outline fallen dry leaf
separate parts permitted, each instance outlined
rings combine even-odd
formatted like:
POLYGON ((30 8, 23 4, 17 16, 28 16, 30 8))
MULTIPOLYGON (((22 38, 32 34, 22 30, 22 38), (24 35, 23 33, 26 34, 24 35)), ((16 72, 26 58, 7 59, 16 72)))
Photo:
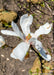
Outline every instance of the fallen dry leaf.
MULTIPOLYGON (((4 21, 8 23, 11 22, 12 22, 12 20, 16 19, 17 15, 17 13, 13 11, 7 12, 9 11, 2 10, 0 13, 0 21, 4 21)), ((1 9, 0 8, 0 10, 1 10, 1 9)))

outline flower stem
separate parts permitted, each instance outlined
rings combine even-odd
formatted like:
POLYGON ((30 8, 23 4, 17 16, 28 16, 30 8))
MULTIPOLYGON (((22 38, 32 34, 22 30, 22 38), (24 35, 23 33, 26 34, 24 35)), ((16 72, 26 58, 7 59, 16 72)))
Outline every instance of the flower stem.
POLYGON ((39 54, 33 47, 31 44, 30 47, 38 56, 41 64, 41 71, 43 74, 43 65, 42 61, 43 59, 39 54))

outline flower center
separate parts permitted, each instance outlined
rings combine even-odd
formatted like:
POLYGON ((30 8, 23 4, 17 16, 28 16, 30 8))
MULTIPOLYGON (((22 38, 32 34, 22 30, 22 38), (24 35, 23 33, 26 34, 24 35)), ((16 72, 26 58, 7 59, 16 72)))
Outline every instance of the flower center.
POLYGON ((31 39, 31 35, 29 33, 27 37, 26 35, 26 39, 27 41, 31 39))

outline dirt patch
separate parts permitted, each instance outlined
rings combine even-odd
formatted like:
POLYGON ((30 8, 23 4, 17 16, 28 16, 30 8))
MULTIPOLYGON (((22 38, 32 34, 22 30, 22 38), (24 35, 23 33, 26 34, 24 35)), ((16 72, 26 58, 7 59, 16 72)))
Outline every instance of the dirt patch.
MULTIPOLYGON (((10 52, 11 54, 12 49, 18 45, 19 42, 20 44, 21 40, 20 39, 16 37, 2 35, 0 32, 0 36, 1 34, 4 38, 6 42, 6 43, 8 46, 3 47, 5 48, 0 48, 0 74, 3 75, 26 75, 24 74, 29 75, 29 71, 31 68, 32 67, 33 63, 37 56, 33 51, 31 52, 30 52, 29 56, 30 54, 29 58, 28 58, 22 62, 21 62, 18 60, 16 60, 10 57, 10 52)), ((33 23, 31 27, 31 32, 35 32, 35 30, 37 30, 40 26, 41 25, 46 24, 44 23, 48 22, 52 23, 52 16, 48 9, 44 6, 42 7, 41 5, 35 4, 30 3, 32 4, 30 4, 25 2, 21 2, 18 0, 10 0, 12 1, 8 0, 2 0, 4 1, 0 0, 0 5, 1 7, 0 8, 3 8, 4 6, 5 10, 11 11, 12 10, 17 12, 18 13, 17 17, 18 17, 15 21, 18 25, 20 28, 19 24, 20 26, 19 22, 21 15, 22 15, 26 13, 32 14, 34 18, 33 23)), ((51 45, 53 36, 52 38, 52 32, 47 35, 40 36, 38 39, 42 42, 43 46, 46 50, 50 50, 48 51, 52 56, 52 60, 50 61, 53 61, 54 57, 53 55, 51 45)), ((12 28, 8 28, 7 29, 12 30, 12 28)), ((3 28, 2 26, 1 29, 3 29, 3 28)), ((5 30, 6 28, 4 28, 5 30)), ((51 3, 50 4, 51 6, 51 3)), ((21 28, 20 29, 21 31, 21 28)))
POLYGON ((41 60, 37 57, 35 60, 31 69, 31 72, 29 72, 33 74, 32 75, 36 74, 41 75, 39 74, 44 73, 48 74, 48 73, 52 72, 53 68, 53 64, 52 66, 53 62, 46 62, 45 60, 39 61, 41 60))

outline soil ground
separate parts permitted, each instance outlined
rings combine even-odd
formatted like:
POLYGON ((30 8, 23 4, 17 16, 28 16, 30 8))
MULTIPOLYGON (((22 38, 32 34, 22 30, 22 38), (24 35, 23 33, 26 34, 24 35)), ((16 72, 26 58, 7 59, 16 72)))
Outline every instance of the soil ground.
MULTIPOLYGON (((37 56, 33 51, 29 53, 30 57, 29 55, 29 58, 28 58, 22 62, 21 62, 18 60, 16 60, 10 57, 11 50, 16 46, 19 45, 17 44, 21 42, 21 40, 19 38, 10 36, 3 35, 0 33, 0 35, 2 35, 3 36, 5 40, 7 45, 8 45, 8 47, 0 48, 0 75, 29 75, 29 71, 31 68, 33 64, 33 63, 37 56)), ((31 4, 29 8, 29 3, 23 2, 23 3, 19 1, 15 0, 0 0, 0 8, 4 7, 6 10, 11 11, 12 10, 18 13, 18 19, 15 21, 18 25, 20 27, 19 21, 21 16, 22 15, 26 13, 28 13, 32 14, 34 18, 33 23, 31 27, 31 32, 36 32, 34 31, 40 27, 38 26, 45 24, 47 22, 51 23, 52 21, 52 16, 50 11, 49 13, 49 10, 44 6, 43 8, 41 5, 35 4, 31 4)), ((54 54, 52 48, 52 41, 53 37, 52 34, 52 30, 48 35, 44 35, 38 38, 42 43, 44 48, 52 55, 52 60, 50 61, 54 61, 54 54)), ((6 29, 12 30, 12 28, 8 28, 6 29)), ((49 2, 50 5, 53 5, 51 4, 53 3, 49 2)))

